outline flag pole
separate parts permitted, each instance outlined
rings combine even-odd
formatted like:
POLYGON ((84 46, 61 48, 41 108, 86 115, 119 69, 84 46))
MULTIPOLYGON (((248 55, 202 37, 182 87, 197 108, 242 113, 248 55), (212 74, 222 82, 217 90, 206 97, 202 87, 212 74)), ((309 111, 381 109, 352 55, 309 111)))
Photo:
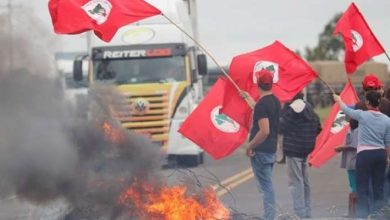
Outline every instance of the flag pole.
POLYGON ((386 51, 384 51, 384 52, 386 56, 390 63, 390 57, 386 51))
POLYGON ((164 17, 171 23, 175 26, 182 32, 198 45, 213 61, 227 78, 228 78, 238 91, 242 91, 234 81, 223 68, 209 52, 195 39, 183 29, 172 20, 168 17, 162 13, 161 15, 164 17))
POLYGON ((334 90, 331 88, 329 84, 318 75, 317 74, 318 79, 327 87, 328 87, 329 90, 334 94, 336 94, 334 90))

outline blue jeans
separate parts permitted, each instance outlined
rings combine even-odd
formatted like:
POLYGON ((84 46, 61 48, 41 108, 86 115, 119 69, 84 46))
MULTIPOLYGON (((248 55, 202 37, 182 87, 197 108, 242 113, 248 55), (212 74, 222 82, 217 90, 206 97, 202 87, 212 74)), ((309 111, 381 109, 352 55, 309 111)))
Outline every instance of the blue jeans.
POLYGON ((275 196, 273 188, 272 179, 272 173, 273 165, 275 161, 275 153, 271 153, 255 152, 255 156, 251 157, 251 162, 252 168, 257 180, 257 184, 259 192, 263 195, 264 219, 269 220, 274 220, 276 211, 275 208, 275 196))
POLYGON ((292 157, 286 156, 286 160, 288 179, 288 188, 292 196, 293 201, 293 205, 294 211, 297 216, 301 218, 311 218, 311 192, 309 180, 307 160, 308 159, 304 158, 292 157))
POLYGON ((357 193, 358 197, 357 216, 360 218, 366 218, 369 214, 374 212, 378 210, 384 206, 384 188, 386 163, 386 154, 385 150, 368 150, 362 151, 357 154, 356 167, 357 193), (371 181, 373 193, 373 203, 369 202, 370 198, 369 193, 370 183, 371 181))
POLYGON ((389 173, 390 171, 388 166, 386 169, 385 176, 384 193, 384 202, 386 205, 390 205, 390 188, 389 186, 390 182, 388 176, 389 178, 389 173))

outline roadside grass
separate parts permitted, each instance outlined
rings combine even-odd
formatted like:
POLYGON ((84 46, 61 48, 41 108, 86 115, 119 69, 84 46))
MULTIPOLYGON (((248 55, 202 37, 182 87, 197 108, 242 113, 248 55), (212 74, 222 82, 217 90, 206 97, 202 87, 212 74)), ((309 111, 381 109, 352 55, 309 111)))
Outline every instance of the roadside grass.
POLYGON ((329 107, 321 108, 318 107, 313 110, 318 114, 318 115, 320 119, 320 120, 322 124, 324 120, 324 118, 325 120, 328 115, 330 111, 331 107, 330 105, 329 107))

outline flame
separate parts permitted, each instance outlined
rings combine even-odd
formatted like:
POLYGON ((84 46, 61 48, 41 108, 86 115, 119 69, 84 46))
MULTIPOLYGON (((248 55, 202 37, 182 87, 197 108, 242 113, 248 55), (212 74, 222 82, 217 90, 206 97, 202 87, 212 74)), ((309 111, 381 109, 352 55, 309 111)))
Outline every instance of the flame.
POLYGON ((206 188, 202 190, 202 193, 189 195, 185 186, 159 187, 154 187, 150 184, 145 182, 141 183, 135 180, 135 183, 122 193, 119 198, 119 203, 132 210, 132 215, 140 219, 155 220, 178 220, 221 219, 230 219, 230 214, 228 209, 224 207, 218 199, 214 190, 210 188, 206 188))
POLYGON ((122 138, 121 136, 121 132, 117 129, 114 128, 111 124, 107 122, 103 122, 102 128, 105 136, 105 139, 110 141, 115 144, 120 143, 122 138))

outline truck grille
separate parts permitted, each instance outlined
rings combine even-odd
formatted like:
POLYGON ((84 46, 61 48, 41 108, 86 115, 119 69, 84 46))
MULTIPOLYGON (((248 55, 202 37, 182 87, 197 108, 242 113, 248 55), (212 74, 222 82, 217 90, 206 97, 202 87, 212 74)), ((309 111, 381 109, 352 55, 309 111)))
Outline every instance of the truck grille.
POLYGON ((170 118, 169 114, 169 98, 167 92, 161 92, 159 93, 141 94, 133 95, 135 94, 125 96, 125 102, 122 109, 129 109, 126 111, 119 111, 116 116, 120 121, 124 127, 137 133, 143 134, 151 138, 155 142, 166 146, 168 138, 170 118), (148 108, 145 112, 140 113, 140 112, 136 110, 136 101, 142 100, 147 102, 148 108))

